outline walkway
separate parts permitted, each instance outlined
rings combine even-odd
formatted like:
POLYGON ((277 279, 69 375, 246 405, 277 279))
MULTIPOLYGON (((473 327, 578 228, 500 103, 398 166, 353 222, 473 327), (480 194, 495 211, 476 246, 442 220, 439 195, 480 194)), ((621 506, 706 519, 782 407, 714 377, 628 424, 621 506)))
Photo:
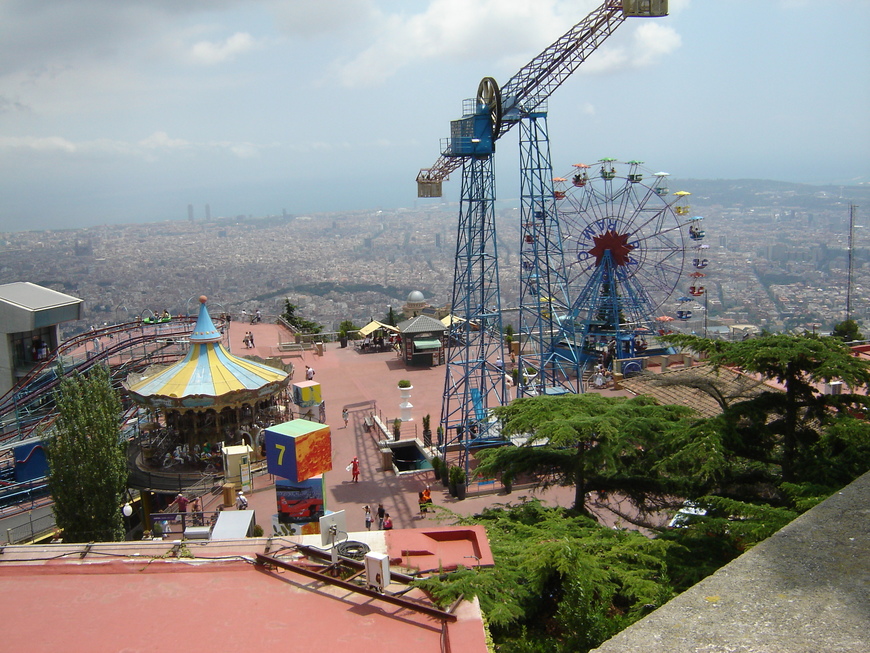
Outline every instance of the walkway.
MULTIPOLYGON (((414 528, 431 526, 435 520, 419 516, 417 499, 419 491, 431 484, 434 502, 460 514, 474 514, 495 503, 516 502, 523 496, 538 496, 551 505, 570 506, 573 499, 573 488, 552 488, 540 494, 516 488, 511 495, 505 495, 499 486, 484 486, 488 493, 475 497, 477 485, 471 482, 468 499, 461 501, 454 500, 430 472, 398 476, 391 472, 381 472, 381 458, 372 435, 365 430, 363 420, 371 411, 372 402, 376 403, 376 410, 387 426, 400 415, 398 381, 403 378, 411 381, 412 422, 404 424, 403 431, 408 432, 416 426, 418 437, 422 438, 422 417, 429 413, 433 432, 437 426, 440 417, 445 366, 409 368, 392 352, 359 354, 352 346, 341 348, 338 343, 326 343, 322 357, 311 350, 282 358, 296 367, 295 381, 304 380, 304 366, 309 364, 315 371, 315 380, 321 383, 322 394, 326 407, 326 421, 332 428, 333 470, 326 475, 326 503, 329 510, 346 510, 348 531, 364 531, 364 506, 369 505, 374 513, 380 502, 391 515, 396 528, 414 528), (354 456, 359 457, 361 469, 360 483, 354 484, 345 468, 354 456), (345 406, 350 412, 349 426, 345 428, 340 415, 345 406)), ((273 355, 278 342, 291 340, 291 336, 279 326, 272 324, 251 325, 233 321, 230 332, 230 346, 235 355, 255 355, 265 358, 273 355), (242 341, 246 330, 254 333, 255 349, 246 349, 242 341)), ((254 493, 249 497, 250 507, 257 511, 257 520, 269 534, 271 516, 275 511, 275 496, 271 477, 265 476, 256 480, 254 493)), ((612 523, 617 518, 610 513, 600 516, 605 523, 612 523)), ((628 393, 622 391, 603 390, 607 394, 616 396, 628 393)))

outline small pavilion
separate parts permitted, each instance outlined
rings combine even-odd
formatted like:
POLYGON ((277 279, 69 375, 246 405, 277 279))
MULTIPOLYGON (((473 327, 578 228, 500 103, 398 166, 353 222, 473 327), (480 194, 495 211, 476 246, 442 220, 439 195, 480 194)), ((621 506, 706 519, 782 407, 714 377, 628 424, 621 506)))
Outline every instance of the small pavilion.
POLYGON ((427 315, 420 315, 411 319, 402 322, 397 326, 401 340, 403 359, 406 365, 418 366, 423 365, 433 365, 445 364, 444 335, 449 328, 439 320, 427 315))
POLYGON ((189 339, 190 349, 184 359, 168 366, 153 366, 141 374, 131 374, 123 385, 133 402, 151 411, 153 419, 142 428, 150 433, 142 445, 144 462, 161 467, 198 465, 205 460, 201 452, 219 452, 222 444, 249 444, 257 452, 257 436, 262 429, 277 421, 290 419, 290 397, 287 390, 291 377, 291 372, 232 355, 221 343, 222 335, 215 327, 206 307, 207 298, 202 296, 197 322, 189 339))

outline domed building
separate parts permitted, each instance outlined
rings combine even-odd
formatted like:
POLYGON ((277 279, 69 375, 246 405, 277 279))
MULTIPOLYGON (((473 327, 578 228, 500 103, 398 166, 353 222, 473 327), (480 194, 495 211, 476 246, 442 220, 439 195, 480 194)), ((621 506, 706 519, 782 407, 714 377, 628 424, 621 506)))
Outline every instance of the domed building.
POLYGON ((422 292, 418 290, 409 293, 405 304, 401 310, 405 318, 410 319, 421 315, 425 315, 440 319, 450 312, 445 308, 437 308, 430 305, 426 300, 422 292))

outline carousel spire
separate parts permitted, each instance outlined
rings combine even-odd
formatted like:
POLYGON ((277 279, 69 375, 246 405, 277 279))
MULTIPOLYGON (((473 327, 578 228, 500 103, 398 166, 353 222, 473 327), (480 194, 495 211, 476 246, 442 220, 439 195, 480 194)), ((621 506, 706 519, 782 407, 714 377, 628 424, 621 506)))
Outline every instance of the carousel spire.
POLYGON ((206 307, 207 297, 203 295, 198 298, 201 304, 199 311, 198 318, 192 334, 189 339, 191 343, 195 343, 199 344, 213 342, 219 342, 221 339, 221 334, 215 327, 206 307))

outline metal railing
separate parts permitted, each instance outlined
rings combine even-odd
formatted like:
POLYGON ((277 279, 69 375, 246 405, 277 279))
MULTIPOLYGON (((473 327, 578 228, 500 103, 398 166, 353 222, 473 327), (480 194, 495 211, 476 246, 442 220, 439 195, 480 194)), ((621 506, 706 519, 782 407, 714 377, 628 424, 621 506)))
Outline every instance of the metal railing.
POLYGON ((52 511, 52 513, 33 518, 32 511, 28 513, 30 518, 27 522, 11 528, 6 528, 6 544, 14 544, 27 542, 51 532, 55 529, 55 517, 52 511))

